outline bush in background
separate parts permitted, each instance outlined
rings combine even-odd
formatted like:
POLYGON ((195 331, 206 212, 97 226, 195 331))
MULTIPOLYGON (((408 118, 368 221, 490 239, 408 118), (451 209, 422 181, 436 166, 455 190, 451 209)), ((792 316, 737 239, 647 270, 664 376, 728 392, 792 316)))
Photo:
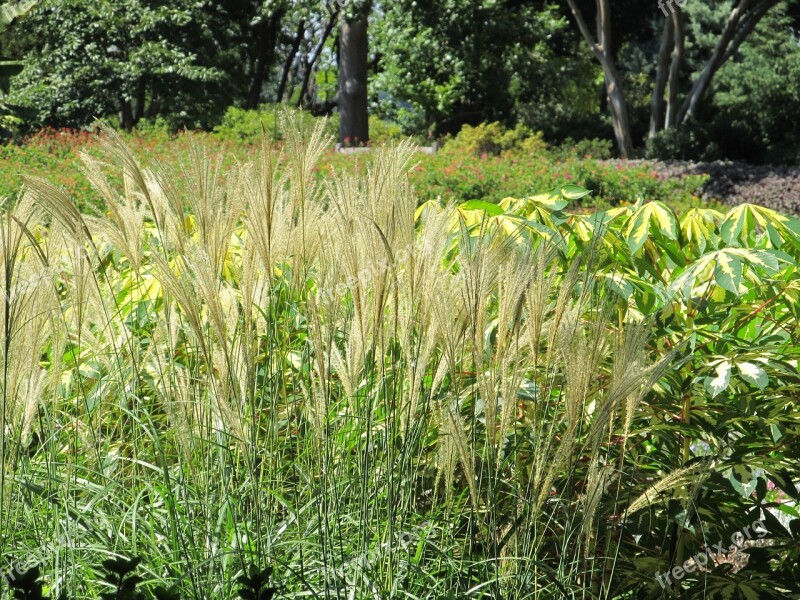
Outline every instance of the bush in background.
POLYGON ((522 197, 567 184, 579 185, 594 191, 592 197, 583 200, 584 206, 605 206, 636 202, 638 198, 668 202, 681 211, 700 202, 697 196, 705 180, 703 175, 674 178, 663 178, 646 164, 619 162, 612 163, 599 160, 611 155, 610 142, 582 140, 567 148, 549 148, 540 135, 521 125, 509 130, 497 122, 474 127, 465 126, 456 137, 446 142, 439 153, 420 162, 411 179, 421 199, 426 200, 440 197, 447 199, 499 201, 507 196, 522 197))

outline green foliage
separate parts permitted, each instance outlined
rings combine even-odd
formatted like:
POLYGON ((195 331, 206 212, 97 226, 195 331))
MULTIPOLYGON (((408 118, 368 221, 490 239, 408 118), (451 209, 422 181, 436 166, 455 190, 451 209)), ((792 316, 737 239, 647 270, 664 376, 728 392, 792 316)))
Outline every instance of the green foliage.
POLYGON ((563 160, 587 158, 592 158, 600 160, 605 160, 613 158, 614 154, 613 143, 610 139, 596 139, 598 138, 574 140, 570 137, 561 142, 556 146, 551 147, 551 154, 563 160))
MULTIPOLYGON (((284 124, 285 144, 239 160, 229 172, 191 137, 185 152, 168 151, 182 166, 158 165, 147 170, 112 131, 85 166, 106 213, 102 219, 84 216, 58 188, 31 178, 28 193, 0 222, 9 251, 4 254, 4 378, 3 469, 14 474, 0 489, 0 523, 0 553, 17 556, 33 549, 66 546, 67 577, 85 584, 88 597, 104 591, 90 574, 96 555, 117 549, 110 532, 148 558, 148 576, 158 580, 181 572, 190 598, 271 597, 270 569, 249 571, 250 564, 287 566, 286 595, 400 598, 570 598, 603 588, 611 599, 659 594, 656 576, 762 517, 770 546, 747 548, 751 562, 734 576, 699 570, 677 583, 684 592, 706 583, 755 589, 769 576, 775 594, 797 593, 798 500, 800 413, 797 409, 800 221, 749 204, 722 213, 702 207, 680 216, 663 202, 642 202, 587 214, 571 212, 572 203, 586 203, 589 191, 561 179, 548 193, 461 204, 418 203, 407 172, 417 159, 406 145, 373 155, 366 174, 356 169, 318 179, 316 168, 328 173, 325 139, 320 125, 307 139, 296 122, 284 124), (29 379, 38 372, 41 389, 8 384, 29 379)), ((107 575, 116 590, 136 588, 135 563, 120 558, 107 575)))
MULTIPOLYGON (((26 112, 25 110, 17 106, 7 104, 4 100, 10 90, 11 78, 19 74, 23 68, 23 64, 18 61, 12 61, 0 59, 0 140, 12 137, 22 123, 26 112)), ((6 28, 20 18, 24 16, 37 4, 38 0, 27 0, 20 2, 7 2, 0 5, 0 35, 4 32, 6 28)))
MULTIPOLYGON (((400 0, 388 3, 323 0, 233 0, 223 3, 206 0, 127 0, 115 3, 80 0, 5 2, 0 33, 0 55, 11 57, 0 68, 0 89, 8 86, 8 77, 24 64, 0 117, 3 136, 17 139, 45 125, 57 128, 87 126, 98 116, 127 129, 140 122, 164 121, 171 132, 184 128, 211 130, 225 118, 221 131, 241 139, 257 135, 260 117, 235 112, 267 101, 311 108, 315 114, 335 115, 338 78, 336 30, 323 41, 321 37, 339 17, 350 17, 370 6, 369 85, 373 143, 380 144, 401 132, 427 139, 484 123, 523 124, 549 142, 566 146, 561 158, 611 156, 604 146, 579 147, 571 140, 613 139, 602 70, 586 46, 565 3, 480 0, 400 0)), ((617 0, 612 11, 612 52, 624 84, 637 156, 688 159, 732 158, 756 162, 797 163, 798 159, 800 48, 796 43, 799 19, 795 2, 782 2, 770 10, 756 30, 714 76, 713 84, 691 122, 647 142, 654 68, 663 23, 661 11, 642 11, 634 0, 617 0)), ((713 4, 697 2, 683 7, 686 20, 685 74, 679 80, 679 98, 699 75, 718 40, 733 4, 729 1, 713 4)), ((591 22, 595 8, 587 4, 583 15, 591 22)), ((262 118, 274 124, 274 115, 262 118)))
POLYGON ((691 176, 680 179, 662 179, 645 164, 603 162, 594 158, 575 157, 578 152, 547 147, 538 135, 533 135, 523 126, 510 131, 496 123, 473 128, 466 126, 458 136, 443 146, 439 153, 422 161, 412 177, 422 200, 437 198, 461 200, 479 199, 497 202, 508 196, 522 197, 543 189, 549 189, 566 184, 575 184, 593 190, 593 197, 585 201, 587 206, 605 206, 636 202, 639 198, 672 203, 681 211, 700 203, 696 196, 705 179, 705 176, 691 176))
MULTIPOLYGON (((476 199, 497 202, 508 196, 521 196, 566 183, 576 183, 593 190, 593 196, 584 201, 587 206, 631 203, 641 198, 667 202, 681 212, 700 203, 696 196, 705 178, 699 175, 676 179, 662 179, 643 164, 612 164, 581 156, 584 151, 546 147, 539 136, 520 126, 512 130, 493 124, 466 129, 434 155, 419 155, 417 167, 410 173, 410 180, 421 202, 439 198, 463 201, 476 199), (481 148, 490 149, 502 147, 500 155, 477 153, 481 148)), ((94 134, 88 131, 44 130, 21 145, 0 145, 0 197, 16 198, 23 187, 23 174, 45 177, 69 189, 82 209, 92 212, 103 208, 80 169, 79 151, 84 150, 95 156, 98 150, 94 134)), ((263 128, 272 139, 283 139, 284 134, 272 108, 267 105, 257 112, 231 108, 213 134, 187 133, 171 134, 169 125, 163 121, 146 122, 125 138, 146 164, 159 160, 175 166, 188 160, 188 147, 202 139, 224 141, 229 151, 226 166, 259 147, 263 128)), ((371 157, 346 156, 329 152, 323 158, 317 177, 328 175, 330 168, 353 173, 363 173, 372 161, 371 157)), ((394 140, 398 129, 372 117, 373 147, 394 140)), ((298 112, 296 122, 306 129, 312 128, 314 120, 306 114, 298 112)), ((324 126, 332 136, 338 129, 334 119, 324 126)), ((600 143, 597 150, 585 150, 602 154, 604 145, 600 143)))
MULTIPOLYGON (((660 132, 655 139, 647 142, 646 156, 653 158, 691 160, 716 160, 725 158, 755 163, 798 164, 800 143, 800 86, 800 51, 787 3, 783 3, 769 12, 743 44, 737 54, 722 67, 714 79, 707 105, 696 118, 679 127, 660 132)), ((696 41, 689 49, 689 62, 697 69, 703 68, 699 56, 712 51, 716 33, 721 29, 729 10, 728 3, 721 5, 697 3, 687 7, 692 38, 696 41)))
POLYGON ((142 560, 139 556, 130 560, 123 558, 109 559, 103 562, 103 579, 113 589, 100 595, 102 600, 144 600, 143 594, 135 588, 143 581, 142 577, 134 574, 142 560))
POLYGON ((695 120, 691 120, 684 124, 665 130, 659 131, 654 138, 647 141, 646 150, 646 157, 663 160, 699 160, 708 161, 717 160, 722 157, 722 150, 719 144, 715 141, 708 125, 702 125, 695 120))
POLYGON ((381 68, 373 79, 373 89, 384 96, 377 106, 380 112, 405 126, 407 131, 416 133, 431 129, 437 132, 457 132, 464 123, 476 124, 485 121, 508 121, 516 98, 523 97, 529 99, 548 96, 549 88, 532 82, 544 80, 552 53, 547 38, 564 30, 568 23, 553 6, 538 7, 516 4, 510 7, 497 2, 454 0, 443 2, 401 0, 384 4, 382 17, 375 25, 375 40, 381 54, 381 68))
POLYGON ((725 65, 715 79, 712 124, 713 135, 727 157, 759 163, 786 164, 800 164, 800 46, 791 28, 792 22, 786 15, 786 3, 782 3, 781 9, 769 13, 742 47, 740 58, 725 65))
MULTIPOLYGON (((14 600, 48 600, 48 597, 43 595, 43 584, 40 580, 41 573, 39 566, 35 566, 22 573, 15 573, 13 578, 6 578, 14 600)), ((62 595, 58 600, 62 600, 65 597, 62 595)))
MULTIPOLYGON (((402 127, 398 124, 385 120, 372 113, 369 118, 370 145, 375 146, 396 143, 407 137, 403 132, 402 127)), ((332 125, 336 127, 338 132, 338 113, 330 118, 332 125)), ((418 140, 423 142, 426 140, 418 140)))
POLYGON ((270 586, 270 582, 273 570, 271 566, 261 570, 252 568, 248 576, 244 574, 237 579, 242 587, 238 592, 239 596, 242 600, 271 600, 277 592, 277 588, 270 586))
MULTIPOLYGON (((234 142, 254 144, 258 143, 265 131, 273 140, 280 140, 284 138, 284 132, 280 129, 278 115, 289 110, 278 105, 262 105, 256 110, 249 110, 233 107, 228 108, 219 124, 215 126, 213 132, 222 139, 234 142)), ((313 128, 315 120, 309 113, 298 110, 293 111, 297 118, 296 122, 301 124, 305 128, 313 128)), ((334 130, 332 123, 327 128, 332 134, 334 130)))
POLYGON ((80 126, 89 124, 97 117, 115 115, 122 126, 129 128, 141 118, 163 113, 173 126, 210 126, 228 100, 226 87, 236 83, 229 75, 236 59, 234 49, 226 48, 215 27, 216 11, 202 11, 203 6, 183 0, 173 0, 154 3, 126 0, 121 3, 89 2, 82 0, 42 0, 16 28, 15 35, 27 44, 17 52, 24 52, 25 69, 15 82, 12 98, 19 104, 29 106, 37 112, 31 125, 80 126))
MULTIPOLYGON (((220 123, 214 127, 213 132, 220 140, 249 144, 259 145, 263 131, 273 140, 284 140, 285 132, 281 130, 279 115, 289 112, 296 116, 295 122, 300 123, 305 130, 313 129, 316 119, 308 112, 279 105, 261 105, 256 111, 232 107, 227 110, 220 123)), ((401 127, 385 121, 374 115, 369 115, 370 145, 376 146, 404 139, 401 127)), ((338 134, 338 113, 326 119, 325 132, 332 136, 338 134)))
POLYGON ((37 4, 39 0, 19 0, 21 1, 3 2, 0 6, 0 31, 4 30, 17 19, 24 16, 37 4))
MULTIPOLYGON (((134 573, 142 562, 141 556, 131 559, 119 557, 103 561, 100 574, 102 580, 112 589, 99 594, 100 600, 144 600, 152 597, 153 600, 181 600, 182 596, 178 587, 174 586, 168 588, 161 586, 153 588, 151 597, 138 588, 144 579, 134 573)), ((251 565, 249 575, 240 575, 237 579, 240 585, 237 597, 247 600, 271 600, 279 590, 269 585, 274 570, 270 566, 262 570, 251 565)), ((26 571, 6 578, 14 600, 49 600, 42 594, 46 584, 40 566, 34 566, 26 571)), ((68 594, 63 589, 56 600, 68 600, 68 594)))
MULTIPOLYGON (((646 203, 587 216, 565 214, 565 192, 502 202, 500 208, 470 222, 473 228, 503 231, 527 239, 554 238, 567 262, 588 251, 596 253, 595 279, 609 283, 606 290, 615 301, 620 320, 633 316, 650 324, 656 347, 675 350, 679 358, 658 384, 637 434, 644 444, 640 452, 630 450, 643 460, 681 468, 700 468, 706 472, 671 489, 655 487, 645 494, 650 514, 634 516, 625 527, 641 549, 670 537, 670 551, 633 553, 622 567, 629 586, 640 585, 641 593, 659 591, 653 584, 653 571, 666 572, 716 539, 726 541, 756 518, 765 519, 763 527, 776 535, 794 557, 800 544, 796 509, 798 473, 792 439, 800 429, 800 416, 794 403, 798 374, 798 260, 800 256, 800 221, 760 207, 744 205, 724 213, 696 208, 680 218, 665 204, 646 203), (783 490, 781 502, 766 500, 767 485, 783 490), (791 517, 791 528, 774 516, 778 510, 791 517), (661 514, 665 526, 656 525, 661 514)), ((735 576, 723 568, 712 573, 700 572, 681 580, 680 587, 699 593, 712 588, 723 597, 737 588, 746 597, 781 597, 790 590, 796 592, 796 565, 759 547, 748 546, 749 565, 735 576)))
POLYGON ((513 129, 509 129, 498 122, 480 124, 475 127, 464 125, 458 134, 448 145, 448 149, 452 151, 471 153, 477 155, 489 154, 497 156, 504 154, 508 156, 517 155, 531 155, 545 151, 547 145, 543 142, 541 133, 535 133, 525 126, 520 124, 513 129))

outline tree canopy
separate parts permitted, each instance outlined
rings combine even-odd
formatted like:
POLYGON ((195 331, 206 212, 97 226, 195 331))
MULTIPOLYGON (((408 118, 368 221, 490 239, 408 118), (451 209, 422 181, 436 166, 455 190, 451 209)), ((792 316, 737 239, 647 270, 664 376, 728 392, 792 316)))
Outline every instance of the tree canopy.
POLYGON ((0 54, 22 62, 25 68, 11 80, 9 101, 33 111, 21 130, 44 126, 83 126, 97 117, 114 118, 122 128, 131 128, 141 120, 161 118, 172 127, 212 127, 230 106, 253 108, 264 102, 286 102, 323 113, 348 110, 352 101, 339 70, 354 60, 365 69, 367 102, 358 99, 360 108, 400 124, 407 133, 445 134, 458 131, 462 125, 496 121, 512 126, 519 123, 540 131, 551 141, 614 136, 622 156, 646 153, 698 155, 699 139, 718 137, 715 132, 734 132, 745 141, 725 136, 703 150, 705 155, 793 162, 798 160, 796 142, 786 125, 797 114, 800 4, 795 0, 728 0, 715 4, 667 1, 645 6, 633 0, 565 0, 557 3, 538 0, 409 0, 361 2, 338 0, 234 0, 227 2, 176 0, 27 0, 3 5, 10 27, 0 33, 0 54), (357 15, 363 15, 368 42, 342 49, 357 15))

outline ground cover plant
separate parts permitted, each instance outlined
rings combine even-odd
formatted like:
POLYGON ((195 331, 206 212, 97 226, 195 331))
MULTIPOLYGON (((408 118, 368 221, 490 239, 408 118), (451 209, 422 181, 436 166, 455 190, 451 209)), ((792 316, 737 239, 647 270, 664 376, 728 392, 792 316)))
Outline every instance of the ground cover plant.
MULTIPOLYGON (((682 212, 693 206, 714 206, 697 198, 705 178, 702 174, 665 177, 646 164, 612 164, 602 161, 609 151, 601 145, 577 144, 573 150, 550 148, 534 133, 520 127, 510 130, 496 123, 463 130, 459 136, 445 143, 438 154, 414 156, 416 166, 410 178, 421 201, 440 197, 445 201, 486 200, 496 202, 508 196, 524 196, 567 183, 580 185, 593 190, 593 195, 582 200, 587 209, 633 202, 638 198, 668 202, 682 212)), ((39 175, 65 187, 76 199, 82 210, 102 213, 103 201, 80 170, 80 152, 85 151, 101 159, 101 151, 95 132, 44 129, 20 145, 0 145, 0 197, 16 198, 23 184, 23 175, 39 175)), ((262 131, 281 143, 284 135, 279 126, 276 107, 265 107, 261 112, 232 110, 214 133, 186 132, 171 135, 164 125, 143 126, 123 138, 146 166, 157 160, 175 167, 189 160, 189 149, 196 143, 225 143, 227 150, 226 167, 253 155, 260 148, 262 131)), ((327 176, 332 169, 364 174, 372 159, 370 155, 345 155, 334 153, 332 146, 324 152, 315 171, 320 177, 327 176)), ((375 144, 398 143, 404 138, 387 129, 385 136, 376 135, 375 144)), ((313 126, 314 118, 297 110, 296 116, 306 127, 313 126)), ((326 131, 335 132, 332 121, 324 121, 326 131)), ((380 134, 380 128, 373 122, 372 130, 380 134)))
POLYGON ((142 164, 123 139, 108 130, 84 156, 84 175, 102 201, 103 216, 81 212, 65 190, 40 177, 26 179, 26 193, 1 218, 2 432, 0 439, 0 553, 5 573, 19 557, 37 557, 49 597, 97 598, 114 590, 93 568, 111 559, 139 557, 136 588, 150 595, 157 586, 189 598, 234 598, 242 581, 269 566, 277 597, 362 598, 547 598, 788 597, 798 594, 797 435, 800 224, 794 218, 747 204, 723 213, 701 207, 679 216, 663 202, 638 202, 588 214, 569 212, 588 192, 565 184, 552 193, 491 201, 420 202, 411 173, 417 159, 408 143, 374 153, 363 174, 344 169, 322 178, 316 169, 329 144, 320 126, 306 136, 297 122, 289 122, 284 145, 263 145, 229 168, 192 137, 181 164, 142 164), (657 577, 758 521, 758 545, 740 544, 750 560, 734 574, 720 556, 668 582, 657 577))

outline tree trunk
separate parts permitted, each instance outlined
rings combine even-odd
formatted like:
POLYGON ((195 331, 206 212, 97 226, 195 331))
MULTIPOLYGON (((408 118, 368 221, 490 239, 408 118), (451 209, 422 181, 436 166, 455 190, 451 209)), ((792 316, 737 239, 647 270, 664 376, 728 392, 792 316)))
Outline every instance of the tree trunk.
POLYGON ((133 106, 132 120, 134 125, 144 116, 146 99, 146 80, 141 76, 137 82, 135 102, 133 106))
POLYGON ((596 0, 597 8, 596 26, 597 40, 595 40, 575 0, 567 0, 572 13, 584 38, 604 71, 605 81, 608 93, 608 99, 616 141, 621 157, 626 159, 633 154, 633 144, 629 121, 628 109, 621 80, 615 66, 611 44, 611 25, 610 4, 609 0, 596 0))
POLYGON ((301 19, 295 36, 293 39, 291 47, 283 68, 281 78, 276 95, 276 102, 281 103, 284 97, 291 69, 295 58, 299 49, 305 30, 305 20, 301 19))
MULTIPOLYGON (((300 95, 298 99, 298 106, 302 105, 305 95, 307 94, 309 82, 316 63, 322 51, 327 40, 332 32, 338 18, 338 10, 333 12, 323 32, 321 39, 305 63, 305 68, 300 90, 300 95)), ((365 41, 366 39, 366 20, 365 22, 365 41)))
POLYGON ((628 112, 627 104, 622 86, 620 77, 612 61, 608 58, 607 63, 604 67, 606 82, 608 90, 609 107, 612 115, 612 123, 618 147, 622 158, 629 158, 633 153, 633 144, 628 112))
POLYGON ((152 95, 145 114, 146 118, 153 118, 157 116, 159 112, 160 108, 160 101, 157 90, 153 88, 152 95))
POLYGON ((674 30, 674 23, 672 19, 666 18, 664 24, 657 62, 655 83, 654 90, 651 102, 651 111, 648 138, 653 139, 660 129, 664 112, 664 99, 668 78, 668 72, 670 48, 673 46, 674 30))
POLYGON ((670 21, 673 25, 674 35, 674 44, 669 76, 669 94, 664 126, 667 130, 676 124, 679 107, 679 102, 678 97, 680 85, 680 72, 684 56, 685 28, 684 17, 680 6, 674 6, 670 21))
POLYGON ((120 97, 120 108, 119 112, 120 126, 124 131, 130 131, 133 127, 133 113, 130 101, 123 97, 120 97))
POLYGON ((343 19, 341 24, 339 54, 340 58, 339 71, 339 101, 340 123, 339 142, 344 146, 356 146, 369 141, 368 122, 368 106, 367 83, 368 57, 367 15, 365 10, 354 22, 343 19))
POLYGON ((259 24, 258 29, 257 53, 254 72, 245 106, 248 109, 254 109, 259 105, 261 92, 264 83, 275 59, 275 48, 284 11, 282 8, 274 12, 259 24))

